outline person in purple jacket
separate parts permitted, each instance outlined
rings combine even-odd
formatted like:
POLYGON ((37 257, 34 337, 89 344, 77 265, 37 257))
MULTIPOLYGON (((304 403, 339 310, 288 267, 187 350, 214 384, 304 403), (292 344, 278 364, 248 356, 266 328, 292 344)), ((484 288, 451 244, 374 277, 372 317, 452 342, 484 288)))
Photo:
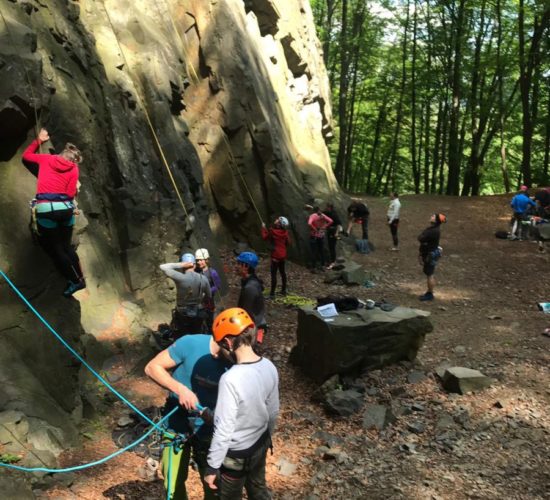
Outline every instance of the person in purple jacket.
POLYGON ((221 279, 217 271, 213 268, 209 266, 209 253, 206 248, 202 248, 195 251, 196 266, 196 270, 206 276, 210 284, 211 290, 211 296, 205 306, 207 313, 206 324, 209 332, 211 333, 215 310, 215 299, 216 293, 221 291, 221 279))

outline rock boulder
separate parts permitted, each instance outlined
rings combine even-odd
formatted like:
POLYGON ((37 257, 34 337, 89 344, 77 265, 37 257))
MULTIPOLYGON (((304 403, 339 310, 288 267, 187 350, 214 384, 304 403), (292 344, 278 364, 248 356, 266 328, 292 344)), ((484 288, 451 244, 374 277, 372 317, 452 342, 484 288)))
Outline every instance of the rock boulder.
POLYGON ((382 311, 377 307, 371 310, 362 309, 340 314, 333 318, 323 318, 311 307, 304 307, 298 311, 297 343, 291 354, 291 361, 302 368, 307 375, 320 382, 335 374, 351 373, 363 369, 379 368, 385 365, 403 360, 414 360, 426 334, 432 331, 433 327, 429 317, 429 313, 421 310, 397 307, 391 311, 382 311))

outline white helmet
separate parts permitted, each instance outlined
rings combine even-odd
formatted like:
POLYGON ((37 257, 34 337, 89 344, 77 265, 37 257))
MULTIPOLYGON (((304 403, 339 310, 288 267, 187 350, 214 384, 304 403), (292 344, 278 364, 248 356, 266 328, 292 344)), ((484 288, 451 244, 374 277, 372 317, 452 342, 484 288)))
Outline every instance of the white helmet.
POLYGON ((205 260, 209 259, 209 253, 207 249, 203 248, 196 250, 195 255, 196 260, 205 260))
POLYGON ((281 227, 285 228, 289 226, 289 220, 285 217, 284 216, 280 216, 278 219, 279 223, 281 226, 281 227))

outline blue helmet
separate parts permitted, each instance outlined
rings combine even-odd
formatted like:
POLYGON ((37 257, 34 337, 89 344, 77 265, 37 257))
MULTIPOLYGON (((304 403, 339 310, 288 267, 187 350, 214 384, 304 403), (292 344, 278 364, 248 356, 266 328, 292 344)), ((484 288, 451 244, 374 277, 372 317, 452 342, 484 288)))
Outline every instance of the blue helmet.
POLYGON ((254 252, 245 251, 245 252, 240 253, 237 258, 237 262, 246 264, 253 269, 255 269, 259 262, 259 260, 257 256, 254 252))
POLYGON ((180 262, 185 263, 190 263, 195 264, 195 258, 193 254, 189 253, 185 253, 181 256, 180 261, 180 262))

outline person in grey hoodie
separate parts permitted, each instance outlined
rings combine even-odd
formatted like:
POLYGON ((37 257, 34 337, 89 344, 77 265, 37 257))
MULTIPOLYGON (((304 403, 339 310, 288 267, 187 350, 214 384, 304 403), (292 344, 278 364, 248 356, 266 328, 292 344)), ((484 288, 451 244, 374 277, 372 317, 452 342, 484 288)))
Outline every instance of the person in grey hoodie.
POLYGON ((174 340, 186 334, 193 334, 202 333, 205 327, 205 322, 207 315, 205 305, 212 297, 210 285, 207 277, 194 271, 195 263, 195 257, 189 253, 184 253, 178 263, 168 263, 160 265, 160 269, 170 278, 175 282, 177 290, 177 298, 176 307, 173 312, 172 325, 173 336, 174 340))

